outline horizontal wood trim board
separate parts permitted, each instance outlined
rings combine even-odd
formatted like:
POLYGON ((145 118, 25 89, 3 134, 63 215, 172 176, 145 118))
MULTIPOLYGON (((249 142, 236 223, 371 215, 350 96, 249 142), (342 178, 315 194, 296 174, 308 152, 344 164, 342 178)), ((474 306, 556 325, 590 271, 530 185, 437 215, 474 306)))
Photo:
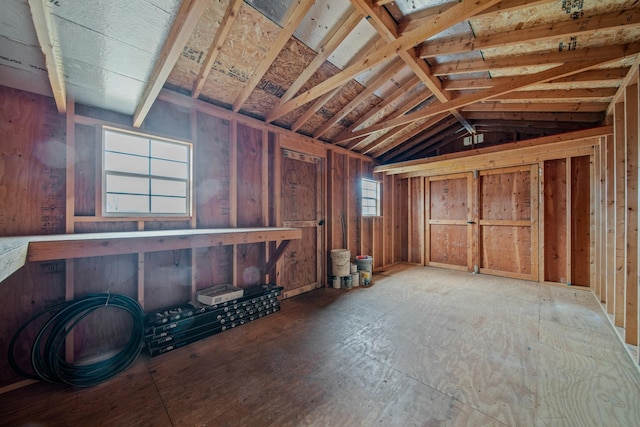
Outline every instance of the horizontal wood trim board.
POLYGON ((283 299, 291 298, 291 297, 310 291, 319 287, 318 283, 315 282, 310 284, 293 289, 288 291, 284 291, 283 294, 283 299))
POLYGON ((134 253, 155 252, 159 251, 253 243, 282 240, 302 239, 302 230, 295 228, 239 228, 237 229, 197 229, 100 233, 72 234, 64 235, 32 236, 28 237, 29 242, 28 261, 43 261, 134 253))
POLYGON ((426 265, 433 267, 444 268, 454 270, 464 271, 468 271, 468 267, 466 266, 455 265, 442 263, 434 262, 430 262, 426 265))
POLYGON ((527 164, 527 165, 516 166, 507 168, 502 168, 499 170, 485 170, 479 171, 480 176, 501 175, 506 173, 523 172, 530 172, 531 166, 527 164))
POLYGON ((479 271, 482 274, 494 275, 504 277, 516 279, 527 280, 532 280, 532 276, 530 274, 526 274, 516 273, 498 270, 488 269, 484 268, 480 268, 479 271))
POLYGON ((460 225, 464 226, 468 225, 468 224, 467 220, 458 220, 438 219, 429 219, 429 224, 442 225, 460 225))
POLYGON ((521 227, 531 227, 531 220, 484 220, 480 219, 478 224, 481 226, 500 226, 521 227))
MULTIPOLYGON (((498 146, 482 148, 441 156, 431 159, 421 159, 385 165, 375 167, 374 172, 378 173, 383 172, 390 174, 399 174, 428 169, 443 162, 463 159, 467 162, 481 156, 491 154, 490 158, 498 159, 508 156, 516 156, 520 153, 535 153, 539 150, 548 150, 554 147, 564 149, 584 146, 587 139, 591 145, 598 145, 600 137, 613 134, 613 126, 604 126, 596 128, 571 132, 523 141, 504 144, 498 146), (530 151, 517 151, 528 149, 530 151), (591 142, 595 139, 596 143, 591 142)), ((463 170, 473 170, 473 168, 466 168, 463 170)))
POLYGON ((476 170, 501 168, 516 165, 529 165, 544 161, 572 157, 578 157, 592 154, 594 146, 600 143, 592 138, 591 140, 577 144, 573 142, 567 143, 560 143, 552 149, 550 147, 545 150, 543 147, 532 147, 500 157, 493 154, 489 154, 462 161, 452 160, 444 161, 440 164, 430 164, 428 168, 411 171, 400 174, 400 178, 446 174, 476 170))
POLYGON ((318 226, 318 222, 314 220, 308 221, 304 221, 300 220, 302 221, 284 221, 283 224, 284 227, 294 227, 299 228, 314 227, 318 226))

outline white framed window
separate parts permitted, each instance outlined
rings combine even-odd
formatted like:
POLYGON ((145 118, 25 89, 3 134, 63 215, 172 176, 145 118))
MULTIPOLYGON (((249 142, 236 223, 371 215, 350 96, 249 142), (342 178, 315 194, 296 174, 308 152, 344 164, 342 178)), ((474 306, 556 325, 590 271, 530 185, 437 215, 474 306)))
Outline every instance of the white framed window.
POLYGON ((104 215, 148 216, 191 216, 191 208, 192 145, 187 142, 168 139, 103 126, 103 171, 102 178, 103 198, 102 202, 104 215))
POLYGON ((361 196, 362 216, 381 216, 381 199, 380 182, 370 179, 362 178, 361 187, 361 196))

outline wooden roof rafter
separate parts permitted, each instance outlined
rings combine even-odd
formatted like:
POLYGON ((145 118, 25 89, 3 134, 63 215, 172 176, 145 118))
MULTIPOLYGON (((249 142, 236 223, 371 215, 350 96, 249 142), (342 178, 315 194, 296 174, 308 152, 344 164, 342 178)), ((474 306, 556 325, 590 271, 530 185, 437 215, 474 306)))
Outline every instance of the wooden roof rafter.
POLYGON ((362 15, 359 11, 354 9, 350 14, 345 21, 334 27, 326 42, 320 46, 318 54, 305 69, 295 80, 280 99, 276 105, 266 116, 265 121, 269 123, 282 116, 276 113, 282 105, 288 101, 294 96, 322 65, 351 32, 362 19, 362 15))
MULTIPOLYGON (((619 67, 617 68, 611 68, 590 70, 575 74, 567 77, 551 80, 546 84, 563 83, 589 83, 607 81, 611 81, 612 86, 617 86, 616 82, 624 78, 629 71, 629 67, 619 67)), ((443 89, 449 91, 457 91, 481 89, 486 89, 511 79, 511 77, 488 77, 484 78, 468 78, 443 81, 443 89)))
POLYGON ((67 108, 66 104, 67 98, 64 76, 64 67, 56 29, 51 14, 51 3, 44 0, 29 0, 29 5, 34 26, 39 44, 44 56, 46 65, 48 78, 58 112, 61 114, 65 113, 67 108))
POLYGON ((291 37, 309 10, 314 5, 314 0, 294 0, 291 4, 285 24, 281 30, 265 56, 255 68, 251 77, 242 91, 237 97, 232 107, 233 111, 238 112, 249 97, 262 78, 291 37))
MULTIPOLYGON (((331 91, 318 98, 310 107, 306 109, 303 113, 294 123, 291 128, 291 130, 296 131, 300 129, 308 120, 342 89, 342 87, 338 86, 331 91)), ((361 53, 353 57, 351 61, 348 65, 375 51, 384 45, 384 40, 379 38, 371 42, 361 51, 361 53)))
POLYGON ((364 101, 405 67, 404 62, 399 60, 392 60, 378 76, 361 92, 331 118, 324 123, 314 132, 313 137, 318 138, 328 131, 333 126, 364 101))
MULTIPOLYGON (((441 102, 449 101, 451 98, 449 94, 442 90, 442 86, 440 80, 432 74, 429 65, 424 61, 419 58, 413 46, 411 46, 407 49, 401 49, 396 52, 400 57, 424 83, 441 102)), ((362 10, 362 12, 370 17, 369 21, 382 37, 392 42, 398 39, 398 29, 394 20, 385 8, 378 6, 372 6, 365 0, 351 0, 352 4, 362 10)), ((476 132, 465 119, 456 111, 452 110, 451 112, 471 134, 476 132)))
POLYGON ((617 60, 622 57, 637 54, 640 50, 640 44, 624 45, 622 50, 611 47, 609 55, 602 55, 595 59, 585 60, 569 63, 536 73, 513 78, 509 81, 491 88, 468 94, 462 95, 449 102, 432 106, 430 108, 402 116, 396 119, 388 120, 352 133, 350 138, 355 138, 385 129, 395 127, 421 118, 435 115, 441 112, 459 108, 517 90, 524 87, 577 73, 586 70, 617 60))
POLYGON ((588 36, 600 31, 621 29, 625 27, 640 25, 640 10, 636 8, 622 11, 592 16, 587 16, 576 19, 517 30, 513 30, 481 37, 472 36, 468 39, 452 38, 424 42, 416 48, 419 58, 429 58, 441 55, 449 55, 490 48, 510 46, 514 44, 538 42, 555 39, 565 36, 588 36))
POLYGON ((243 0, 230 0, 218 29, 212 41, 204 61, 193 86, 192 93, 192 98, 198 98, 213 66, 218 56, 237 17, 239 10, 243 3, 243 0))
POLYGON ((209 3, 209 0, 184 0, 181 5, 173 24, 146 86, 133 115, 133 127, 140 127, 151 107, 161 90, 188 40, 209 3))
POLYGON ((513 68, 517 68, 529 66, 550 66, 565 63, 572 61, 608 59, 615 55, 621 58, 627 55, 630 50, 634 51, 640 43, 633 43, 618 45, 579 49, 568 51, 563 51, 545 52, 525 55, 506 57, 484 60, 483 59, 463 62, 459 61, 435 65, 431 68, 434 74, 440 76, 456 74, 463 74, 489 71, 497 69, 513 68))
POLYGON ((499 2, 501 0, 463 0, 445 12, 431 19, 430 24, 404 34, 392 42, 352 64, 330 78, 290 100, 277 110, 277 114, 283 115, 305 104, 314 100, 338 87, 343 85, 364 71, 392 58, 401 50, 407 50, 428 38, 454 25, 499 2))

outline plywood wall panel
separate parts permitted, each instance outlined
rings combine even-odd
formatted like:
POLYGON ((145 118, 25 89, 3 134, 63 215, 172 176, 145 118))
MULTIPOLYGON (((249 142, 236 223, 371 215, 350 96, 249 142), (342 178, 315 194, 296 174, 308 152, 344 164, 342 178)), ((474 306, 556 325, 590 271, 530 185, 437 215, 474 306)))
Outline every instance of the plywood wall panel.
POLYGON ((258 227, 263 225, 262 214, 262 148, 262 130, 255 129, 243 124, 238 124, 237 156, 238 160, 237 199, 238 203, 237 224, 238 227, 258 227))
POLYGON ((237 245, 236 255, 236 259, 238 275, 236 285, 240 287, 245 287, 254 285, 264 283, 266 272, 264 271, 265 259, 265 243, 250 244, 237 245))
POLYGON ((579 286, 590 286, 590 160, 588 156, 575 157, 571 159, 571 262, 571 284, 579 286))
POLYGON ((481 195, 482 205, 481 218, 489 220, 526 220, 531 218, 531 191, 530 170, 525 171, 511 172, 496 174, 491 174, 483 176, 482 191, 481 195))
POLYGON ((360 160, 354 157, 348 157, 349 167, 349 179, 347 199, 349 216, 348 221, 348 248, 350 248, 353 256, 358 255, 360 247, 360 231, 361 213, 359 208, 360 204, 361 191, 360 193, 361 183, 360 160))
POLYGON ((197 113, 197 139, 194 145, 194 198, 197 222, 197 228, 220 228, 229 227, 231 223, 230 216, 230 151, 231 137, 230 122, 220 118, 202 113, 197 113))
POLYGON ((53 101, 49 98, 0 86, 0 133, 3 137, 0 157, 0 235, 6 236, 15 235, 64 233, 66 225, 66 148, 65 144, 66 128, 65 117, 57 113, 53 101))
POLYGON ((430 261, 436 263, 467 267, 467 250, 468 246, 467 229, 467 225, 438 225, 434 224, 430 226, 430 261))
POLYGON ((224 246, 220 247, 216 247, 196 249, 196 264, 197 268, 196 275, 196 290, 220 284, 231 284, 233 281, 233 248, 229 246, 224 246))
MULTIPOLYGON (((138 300, 137 290, 138 261, 137 255, 133 254, 111 256, 82 258, 74 260, 75 298, 77 298, 96 293, 109 293, 126 295, 138 300)), ((97 310, 77 325, 73 333, 74 355, 77 359, 81 359, 95 356, 115 348, 119 348, 125 344, 130 334, 131 326, 130 316, 124 311, 116 309, 97 310)))
POLYGON ((386 195, 382 197, 383 206, 382 209, 383 230, 382 253, 384 257, 384 267, 393 264, 393 254, 392 250, 393 246, 393 184, 393 177, 385 174, 382 181, 383 183, 381 192, 386 195))
POLYGON ((74 162, 75 174, 75 186, 74 195, 76 216, 94 216, 96 204, 96 184, 98 160, 97 157, 100 145, 97 139, 97 127, 75 124, 75 144, 74 148, 75 156, 74 162))
POLYGON ((156 100, 151 107, 142 125, 141 130, 146 130, 183 140, 191 140, 190 109, 160 100, 156 100))
POLYGON ((544 280, 555 282, 566 283, 567 273, 567 225, 566 221, 567 197, 566 191, 567 183, 565 159, 545 161, 544 166, 544 256, 544 280))
POLYGON ((404 226, 407 222, 408 215, 408 195, 401 191, 402 186, 401 183, 405 180, 394 177, 393 183, 394 191, 393 195, 394 199, 394 228, 393 251, 393 258, 396 263, 402 261, 402 250, 407 246, 408 240, 408 236, 402 231, 405 230, 404 226))
POLYGON ((401 248, 400 257, 400 262, 408 262, 409 260, 408 237, 409 232, 408 221, 409 212, 408 209, 408 179, 401 179, 399 183, 395 190, 399 192, 402 198, 404 198, 405 202, 401 209, 401 216, 399 220, 399 233, 404 239, 404 243, 401 248))
POLYGON ((302 239, 293 241, 288 246, 283 257, 284 268, 282 277, 279 284, 285 288, 285 292, 294 289, 317 282, 316 254, 317 236, 316 227, 304 227, 302 230, 302 239))
MULTIPOLYGON (((285 158, 282 163, 283 172, 282 174, 283 196, 287 196, 287 202, 281 207, 283 216, 288 221, 297 221, 312 220, 316 219, 317 203, 316 173, 317 163, 302 161, 291 160, 285 158)), ((345 191, 348 191, 348 180, 345 184, 345 191)))
POLYGON ((531 231, 529 227, 488 226, 483 226, 480 231, 482 248, 481 255, 481 268, 526 275, 531 274, 531 231))
POLYGON ((332 224, 332 235, 333 247, 328 249, 346 248, 348 244, 347 237, 345 234, 347 229, 346 224, 347 218, 346 213, 345 194, 348 190, 347 182, 348 176, 348 158, 343 154, 333 153, 332 171, 331 171, 333 182, 332 198, 331 202, 332 206, 332 214, 330 219, 332 224))
POLYGON ((168 306, 187 303, 191 298, 191 250, 176 250, 172 251, 153 252, 144 254, 144 270, 145 286, 144 291, 145 311, 153 311, 168 306))
POLYGON ((435 180, 430 182, 430 197, 431 195, 430 205, 431 219, 466 220, 468 215, 467 196, 467 178, 454 178, 452 179, 435 180))
POLYGON ((424 191, 423 182, 424 178, 420 177, 410 178, 410 190, 411 210, 408 216, 408 220, 410 224, 410 231, 411 235, 410 239, 411 245, 409 252, 410 257, 409 261, 415 263, 423 263, 424 231, 424 215, 425 211, 424 204, 424 191))

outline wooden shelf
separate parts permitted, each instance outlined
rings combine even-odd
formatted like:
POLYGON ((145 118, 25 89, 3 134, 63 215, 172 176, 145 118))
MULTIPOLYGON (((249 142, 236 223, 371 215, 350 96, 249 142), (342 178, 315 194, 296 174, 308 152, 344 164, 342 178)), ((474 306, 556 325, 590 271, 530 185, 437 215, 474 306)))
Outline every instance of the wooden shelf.
MULTIPOLYGON (((199 248, 276 241, 282 241, 276 255, 281 255, 290 240, 301 239, 302 231, 297 228, 271 228, 202 229, 119 232, 9 237, 0 238, 0 281, 4 280, 28 261, 46 261, 133 253, 152 252, 191 248, 199 248)), ((268 264, 272 266, 277 259, 271 259, 268 264)))

